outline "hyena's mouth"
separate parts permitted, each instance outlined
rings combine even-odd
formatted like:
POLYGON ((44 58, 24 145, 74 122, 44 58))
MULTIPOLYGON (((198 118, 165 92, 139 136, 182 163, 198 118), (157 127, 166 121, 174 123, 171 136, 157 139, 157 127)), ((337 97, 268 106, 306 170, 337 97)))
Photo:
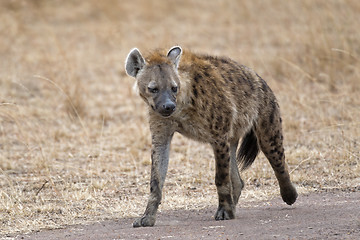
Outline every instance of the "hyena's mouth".
POLYGON ((164 108, 166 107, 163 107, 159 109, 157 109, 157 112, 163 117, 167 117, 171 116, 175 111, 176 107, 174 104, 174 106, 168 107, 164 108))
POLYGON ((176 108, 176 104, 172 101, 168 100, 163 103, 155 107, 155 111, 159 113, 160 115, 164 117, 168 117, 174 113, 176 108))
POLYGON ((170 117, 173 113, 174 112, 167 113, 163 113, 159 112, 161 116, 167 118, 165 117, 170 117))
POLYGON ((152 105, 150 105, 153 111, 156 112, 163 117, 167 118, 168 117, 169 117, 175 112, 176 106, 170 107, 172 108, 164 108, 164 107, 159 109, 152 105))

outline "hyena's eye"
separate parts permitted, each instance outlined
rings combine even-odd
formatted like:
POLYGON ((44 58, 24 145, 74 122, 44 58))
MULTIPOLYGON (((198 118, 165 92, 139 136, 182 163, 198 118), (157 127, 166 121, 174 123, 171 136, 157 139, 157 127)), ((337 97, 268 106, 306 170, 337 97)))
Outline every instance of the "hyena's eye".
POLYGON ((171 90, 175 93, 176 93, 178 89, 175 85, 175 87, 172 87, 171 90))
POLYGON ((151 93, 158 93, 159 91, 160 90, 156 87, 152 88, 148 87, 148 91, 151 93))

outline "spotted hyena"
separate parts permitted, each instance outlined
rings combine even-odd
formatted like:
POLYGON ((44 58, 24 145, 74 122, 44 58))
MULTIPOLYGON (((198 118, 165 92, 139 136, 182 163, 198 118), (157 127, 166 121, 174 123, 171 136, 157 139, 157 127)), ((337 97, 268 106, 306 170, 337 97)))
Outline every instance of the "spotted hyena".
POLYGON ((296 201, 297 193, 291 181, 285 160, 280 112, 278 103, 272 91, 263 79, 251 69, 237 63, 229 58, 195 54, 189 51, 183 51, 178 45, 165 52, 157 50, 143 58, 138 49, 132 49, 126 60, 126 73, 136 79, 140 97, 148 104, 150 129, 152 138, 150 195, 144 215, 133 223, 133 227, 148 226, 154 226, 156 218, 156 213, 162 197, 162 190, 168 167, 170 144, 174 133, 178 132, 190 138, 210 144, 213 148, 216 164, 216 173, 215 180, 218 196, 218 208, 215 214, 215 220, 226 220, 235 218, 235 208, 244 185, 239 173, 238 163, 242 170, 250 166, 261 149, 269 161, 279 182, 281 195, 284 201, 290 205, 296 201), (240 147, 237 145, 242 138, 240 147))

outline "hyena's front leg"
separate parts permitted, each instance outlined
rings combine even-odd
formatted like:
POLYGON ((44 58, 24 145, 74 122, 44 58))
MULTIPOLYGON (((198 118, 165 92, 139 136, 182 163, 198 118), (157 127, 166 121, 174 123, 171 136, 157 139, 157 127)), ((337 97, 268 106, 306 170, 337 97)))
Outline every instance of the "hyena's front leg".
POLYGON ((235 218, 235 206, 232 193, 232 187, 230 175, 230 154, 229 143, 225 142, 220 143, 213 144, 215 158, 216 162, 216 170, 215 183, 217 188, 219 203, 217 211, 215 215, 215 220, 226 220, 235 218))
POLYGON ((145 212, 142 217, 135 220, 132 227, 139 227, 154 226, 156 219, 156 215, 158 207, 161 201, 162 195, 162 190, 167 172, 169 157, 170 144, 172 135, 168 137, 153 135, 152 140, 152 151, 151 156, 152 162, 151 173, 150 190, 150 194, 145 212))

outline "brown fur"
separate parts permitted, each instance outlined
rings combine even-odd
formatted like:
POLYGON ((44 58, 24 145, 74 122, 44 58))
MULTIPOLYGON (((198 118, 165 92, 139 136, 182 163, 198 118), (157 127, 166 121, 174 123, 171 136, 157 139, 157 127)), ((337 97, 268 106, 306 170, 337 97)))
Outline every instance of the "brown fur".
MULTIPOLYGON (((154 225, 157 208, 160 202, 163 183, 166 175, 170 143, 174 132, 178 132, 190 138, 203 142, 207 142, 213 147, 216 163, 216 174, 215 179, 219 200, 219 206, 215 216, 216 220, 231 219, 235 217, 235 208, 243 187, 243 182, 240 177, 237 162, 243 164, 244 168, 248 167, 255 158, 260 147, 271 164, 279 183, 282 197, 286 203, 293 204, 298 196, 290 180, 285 161, 280 113, 278 104, 273 93, 264 80, 257 75, 254 71, 228 58, 194 54, 188 51, 181 53, 181 48, 175 46, 168 53, 158 50, 148 55, 144 65, 132 76, 136 77, 140 95, 149 106, 149 120, 153 145, 152 156, 151 191, 147 208, 143 217, 134 222, 134 227, 154 225), (243 138, 241 146, 237 151, 240 138, 243 138)), ((132 69, 133 64, 138 65, 130 60, 141 58, 141 54, 137 50, 130 53, 126 64, 127 69, 132 69)))

